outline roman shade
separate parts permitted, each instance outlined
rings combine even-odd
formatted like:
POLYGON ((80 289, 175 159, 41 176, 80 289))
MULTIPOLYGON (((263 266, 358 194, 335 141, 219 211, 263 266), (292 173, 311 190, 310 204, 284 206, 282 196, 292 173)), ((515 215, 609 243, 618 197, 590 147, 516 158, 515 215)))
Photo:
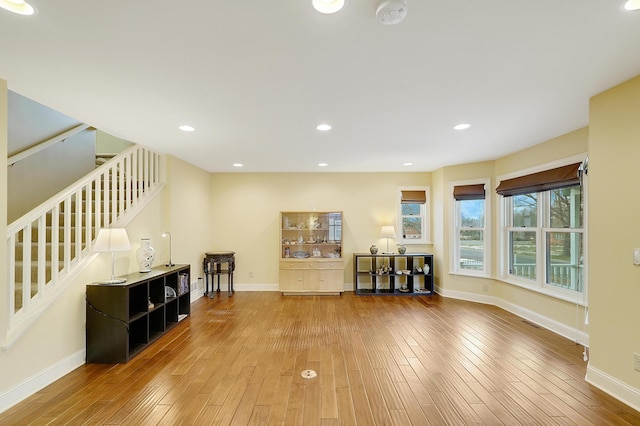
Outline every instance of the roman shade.
POLYGON ((453 192, 454 199, 458 201, 463 200, 476 200, 485 199, 485 184, 475 184, 471 185, 467 185, 455 186, 453 192))
POLYGON ((529 193, 546 191, 548 190, 559 189, 580 184, 578 170, 581 163, 575 163, 569 165, 540 172, 501 181, 496 190, 497 193, 505 197, 529 193))
POLYGON ((402 190, 401 193, 401 204, 426 204, 426 192, 423 190, 402 190))

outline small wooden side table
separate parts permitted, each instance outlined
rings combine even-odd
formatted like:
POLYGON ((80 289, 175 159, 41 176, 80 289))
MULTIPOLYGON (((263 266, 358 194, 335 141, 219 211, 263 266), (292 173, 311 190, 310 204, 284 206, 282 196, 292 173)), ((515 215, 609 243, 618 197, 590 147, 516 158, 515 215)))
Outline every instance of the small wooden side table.
POLYGON ((235 252, 231 251, 213 251, 205 253, 203 264, 203 268, 205 276, 205 296, 213 297, 214 285, 214 277, 217 277, 217 288, 216 292, 220 293, 220 275, 228 275, 228 293, 231 297, 234 291, 233 286, 233 274, 235 267, 235 252), (211 277, 211 291, 209 291, 209 277, 211 277), (223 264, 226 264, 226 268, 223 268, 223 264))

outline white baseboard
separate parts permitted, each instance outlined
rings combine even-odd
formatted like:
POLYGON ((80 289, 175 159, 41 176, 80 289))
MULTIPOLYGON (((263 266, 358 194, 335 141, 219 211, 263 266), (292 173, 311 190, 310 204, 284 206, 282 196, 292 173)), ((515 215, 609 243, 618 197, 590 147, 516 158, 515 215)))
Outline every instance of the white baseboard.
MULTIPOLYGON (((234 291, 269 291, 276 292, 280 291, 278 283, 274 283, 270 284, 234 284, 234 291)), ((345 283, 343 290, 345 292, 354 292, 353 283, 345 283)), ((223 289, 221 286, 221 292, 223 289)))
MULTIPOLYGON (((85 363, 86 352, 82 350, 66 358, 8 390, 0 395, 0 413, 52 383, 85 363)), ((487 296, 471 293, 447 290, 436 288, 436 292, 444 297, 452 298, 497 306, 569 339, 588 346, 588 335, 537 313, 492 296, 487 296)), ((588 365, 586 381, 592 384, 632 407, 640 407, 640 391, 629 386, 607 375, 588 365)), ((238 284, 233 288, 237 291, 279 291, 279 286, 276 282, 271 284, 238 284)), ((192 291, 191 296, 191 303, 203 296, 203 291, 192 291)), ((344 291, 354 291, 352 282, 344 285, 344 291)))
MULTIPOLYGON (((276 292, 280 291, 278 283, 258 283, 254 284, 234 284, 234 291, 238 291, 242 292, 249 291, 265 291, 276 292)), ((345 292, 354 292, 353 283, 345 283, 343 290, 345 292)), ((204 292, 199 292, 200 294, 195 295, 192 291, 192 296, 191 301, 193 302, 202 296, 204 292)), ((220 286, 221 292, 227 291, 226 283, 220 286)))
MULTIPOLYGON (((456 291, 446 290, 436 287, 435 292, 445 297, 485 304, 497 306, 503 309, 575 342, 588 347, 588 336, 584 331, 575 329, 538 313, 495 297, 472 293, 456 291)), ((260 284, 238 284, 233 287, 235 291, 266 291, 279 292, 279 287, 278 283, 268 284, 262 283, 260 284)), ((354 290, 352 283, 344 283, 343 292, 353 292, 354 290)), ((192 302, 203 296, 202 291, 195 295, 192 291, 192 302)), ((226 288, 221 287, 221 291, 226 291, 226 288)))
POLYGON ((197 291, 191 291, 190 296, 190 303, 194 303, 197 300, 203 297, 203 292, 199 290, 197 291))
POLYGON ((527 309, 520 306, 496 297, 458 291, 445 290, 437 289, 437 293, 441 294, 442 296, 452 298, 497 306, 520 317, 547 329, 579 344, 588 347, 589 343, 588 335, 582 330, 571 327, 533 311, 527 309))
MULTIPOLYGON (((279 283, 273 284, 234 284, 234 290, 237 291, 275 291, 275 292, 279 291, 279 283)), ((222 286, 220 291, 223 291, 222 286)))
MULTIPOLYGON (((443 296, 452 298, 497 306, 538 325, 587 347, 589 343, 589 337, 586 333, 529 310, 522 307, 495 297, 463 292, 437 289, 437 292, 443 296)), ((596 387, 620 401, 636 410, 640 411, 640 391, 588 364, 585 381, 596 387)))
POLYGON ((0 394, 0 414, 14 405, 27 398, 85 363, 86 354, 86 350, 82 350, 50 366, 46 369, 36 374, 17 385, 0 394))
POLYGON ((640 390, 636 389, 590 365, 588 365, 585 380, 589 383, 594 386, 638 411, 640 411, 640 390))

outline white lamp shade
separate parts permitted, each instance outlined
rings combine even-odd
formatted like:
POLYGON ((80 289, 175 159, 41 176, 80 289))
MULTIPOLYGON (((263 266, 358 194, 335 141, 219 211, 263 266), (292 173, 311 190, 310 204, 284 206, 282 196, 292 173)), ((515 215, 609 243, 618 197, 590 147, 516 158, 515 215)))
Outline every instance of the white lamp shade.
POLYGON ((93 250, 96 252, 118 252, 131 250, 131 245, 125 228, 104 228, 99 231, 93 250))
POLYGON ((396 234, 394 226, 390 225, 386 225, 388 226, 382 226, 380 234, 380 238, 396 238, 396 234))

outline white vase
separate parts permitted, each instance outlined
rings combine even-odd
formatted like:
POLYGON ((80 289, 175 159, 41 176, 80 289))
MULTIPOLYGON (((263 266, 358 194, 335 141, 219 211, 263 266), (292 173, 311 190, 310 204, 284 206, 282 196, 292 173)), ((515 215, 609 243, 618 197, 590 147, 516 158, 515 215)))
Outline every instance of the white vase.
POLYGON ((141 245, 137 251, 137 260, 140 268, 139 271, 142 272, 150 272, 153 264, 154 259, 155 255, 155 250, 150 244, 150 239, 144 237, 141 241, 141 245))

